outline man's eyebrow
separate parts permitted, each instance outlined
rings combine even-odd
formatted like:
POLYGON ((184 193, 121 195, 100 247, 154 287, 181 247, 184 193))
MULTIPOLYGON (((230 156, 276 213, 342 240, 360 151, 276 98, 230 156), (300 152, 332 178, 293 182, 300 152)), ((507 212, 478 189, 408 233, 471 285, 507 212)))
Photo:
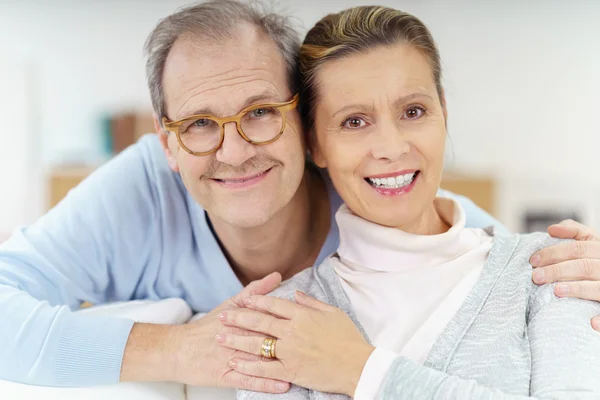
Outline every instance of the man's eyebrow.
MULTIPOLYGON (((429 98, 430 100, 434 100, 430 95, 423 93, 413 93, 408 95, 401 97, 394 102, 394 106, 398 107, 407 103, 416 98, 423 97, 429 98)), ((366 104, 357 103, 349 104, 334 112, 331 117, 333 119, 339 114, 351 109, 357 109, 366 108, 366 104)))
MULTIPOLYGON (((241 106, 238 112, 249 106, 262 103, 273 103, 282 101, 277 94, 270 92, 265 92, 254 95, 247 98, 241 106)), ((196 109, 191 112, 186 111, 180 114, 177 119, 184 119, 190 116, 197 115, 207 115, 216 116, 213 110, 209 107, 204 107, 202 108, 196 109)))

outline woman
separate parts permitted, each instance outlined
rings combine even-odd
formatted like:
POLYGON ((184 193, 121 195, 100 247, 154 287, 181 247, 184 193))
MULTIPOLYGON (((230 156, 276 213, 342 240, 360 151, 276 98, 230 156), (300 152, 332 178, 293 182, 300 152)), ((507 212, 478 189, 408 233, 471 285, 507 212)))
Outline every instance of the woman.
MULTIPOLYGON (((531 280, 530 255, 556 241, 543 234, 499 236, 482 230, 465 228, 465 217, 460 205, 450 199, 436 198, 442 174, 447 115, 438 50, 427 28, 414 16, 387 7, 356 7, 323 18, 307 35, 301 51, 301 111, 310 135, 308 139, 316 164, 329 170, 332 181, 345 203, 337 214, 341 240, 339 251, 318 267, 298 274, 273 294, 287 300, 257 296, 245 300, 249 309, 267 311, 273 316, 261 316, 249 310, 229 311, 218 316, 225 324, 256 332, 250 335, 217 335, 217 340, 224 346, 267 357, 267 361, 232 360, 231 367, 242 373, 290 381, 296 385, 283 398, 321 398, 336 393, 357 398, 452 399, 600 397, 600 335, 592 330, 588 321, 600 311, 599 303, 555 297, 551 286, 536 287, 531 280)), ((240 391, 240 398, 273 396, 240 391)))

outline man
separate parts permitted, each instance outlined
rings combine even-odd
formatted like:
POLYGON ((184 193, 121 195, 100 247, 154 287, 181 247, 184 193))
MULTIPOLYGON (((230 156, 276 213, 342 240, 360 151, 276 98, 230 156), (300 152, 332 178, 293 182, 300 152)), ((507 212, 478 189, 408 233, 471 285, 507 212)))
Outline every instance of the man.
MULTIPOLYGON (((0 365, 0 379, 50 386, 84 386, 130 381, 175 381, 197 385, 238 387, 271 392, 287 391, 287 383, 242 376, 226 366, 235 353, 217 346, 214 337, 222 326, 215 315, 227 308, 238 307, 245 295, 269 293, 283 280, 316 263, 335 250, 339 241, 333 216, 340 202, 325 174, 306 164, 303 135, 294 101, 294 71, 299 38, 286 18, 260 11, 232 0, 216 0, 184 9, 160 22, 147 41, 147 68, 158 136, 147 136, 93 174, 56 207, 32 226, 19 230, 0 249, 0 315, 2 319, 0 365), (143 324, 117 318, 92 316, 72 312, 85 300, 95 304, 132 299, 157 299, 181 296, 197 312, 211 312, 202 320, 181 326, 143 324), (241 295, 233 297, 251 282, 241 295)), ((540 254, 539 265, 548 265, 545 281, 599 278, 600 270, 592 257, 600 257, 598 243, 581 241, 577 246, 556 247, 540 254), (587 277, 577 272, 579 264, 589 266, 587 277)), ((462 199, 470 226, 488 226, 495 222, 466 199, 462 199)), ((569 225, 556 228, 555 234, 586 239, 593 234, 585 227, 569 225)), ((583 282, 589 296, 596 282, 583 282)), ((581 296, 574 285, 571 294, 581 296)))

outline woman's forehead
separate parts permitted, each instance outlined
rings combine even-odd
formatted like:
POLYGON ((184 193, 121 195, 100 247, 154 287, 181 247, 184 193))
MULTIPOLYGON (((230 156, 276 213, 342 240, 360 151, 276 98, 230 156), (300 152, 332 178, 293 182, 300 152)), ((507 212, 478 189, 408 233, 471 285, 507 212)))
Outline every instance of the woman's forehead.
POLYGON ((426 57, 419 51, 411 46, 402 44, 390 47, 379 47, 368 52, 350 55, 339 59, 326 62, 319 71, 316 77, 322 101, 338 107, 341 101, 345 103, 362 98, 379 97, 386 96, 391 101, 419 93, 431 96, 437 91, 431 67, 426 57))

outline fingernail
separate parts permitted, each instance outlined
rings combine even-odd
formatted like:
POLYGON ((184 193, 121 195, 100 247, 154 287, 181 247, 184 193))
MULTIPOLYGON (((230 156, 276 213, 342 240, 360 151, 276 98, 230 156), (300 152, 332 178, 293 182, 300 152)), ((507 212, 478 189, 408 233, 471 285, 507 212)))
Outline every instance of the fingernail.
POLYGON ((568 294, 570 289, 568 284, 558 284, 556 287, 557 296, 558 295, 566 295, 568 294))
POLYGON ((225 322, 226 320, 226 313, 220 313, 218 316, 219 320, 225 322))
POLYGON ((237 366, 237 362, 234 360, 230 360, 228 363, 229 367, 233 369, 235 369, 237 366))
POLYGON ((535 255, 531 257, 530 262, 532 266, 538 266, 538 265, 540 261, 540 257, 539 255, 535 255))
POLYGON ((275 385, 276 389, 279 391, 286 391, 287 387, 286 383, 278 382, 275 385))
POLYGON ((302 297, 306 297, 306 294, 301 291, 297 290, 296 293, 298 296, 302 297))
POLYGON ((251 305, 252 301, 251 298, 247 298, 243 300, 244 304, 249 305, 251 305))
POLYGON ((594 330, 599 331, 600 331, 600 320, 599 318, 596 318, 592 319, 592 326, 594 330))
POLYGON ((533 280, 536 284, 540 284, 544 283, 544 277, 545 273, 543 269, 536 269, 533 273, 533 280))
POLYGON ((215 337, 217 341, 221 343, 225 342, 225 336, 220 334, 217 334, 215 337))

